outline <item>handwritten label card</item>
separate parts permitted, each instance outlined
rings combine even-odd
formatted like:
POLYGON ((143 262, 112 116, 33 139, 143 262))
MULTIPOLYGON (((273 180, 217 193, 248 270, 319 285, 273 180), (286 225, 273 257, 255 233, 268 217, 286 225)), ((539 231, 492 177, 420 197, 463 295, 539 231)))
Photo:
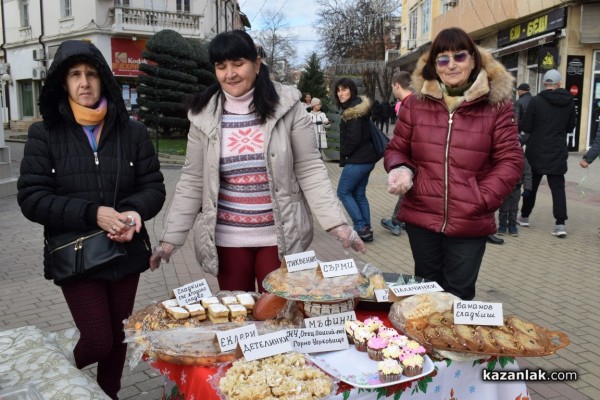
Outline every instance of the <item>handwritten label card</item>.
POLYGON ((179 306, 181 306, 198 302, 201 298, 213 296, 211 292, 206 279, 200 279, 202 280, 195 281, 180 287, 174 289, 173 291, 179 306))
POLYGON ((418 283, 402 285, 392 284, 388 284, 390 291, 395 295, 399 297, 408 296, 425 293, 443 291, 443 288, 436 282, 421 282, 423 283, 418 283))
POLYGON ((504 325, 502 303, 494 303, 474 301, 470 301, 454 300, 454 323, 457 324, 480 325, 487 325, 500 326, 504 325))
POLYGON ((303 270, 312 269, 317 268, 318 264, 315 252, 312 250, 304 252, 284 256, 288 272, 295 272, 303 270))
POLYGON ((257 336, 259 337, 241 340, 238 342, 238 346, 246 360, 249 361, 260 359, 279 354, 290 352, 294 350, 286 331, 285 330, 262 335, 257 336))
POLYGON ((255 324, 251 324, 237 328, 224 331, 217 332, 216 336, 219 347, 222 352, 233 350, 237 347, 237 343, 242 340, 259 337, 258 332, 255 324))
POLYGON ((346 259, 344 260, 340 260, 320 263, 321 270, 324 277, 328 278, 349 275, 358 274, 358 270, 355 263, 354 259, 346 259))
POLYGON ((331 351, 344 350, 349 348, 347 337, 343 326, 334 326, 329 328, 314 328, 296 329, 288 330, 287 333, 294 350, 301 353, 314 353, 331 351))
POLYGON ((304 324, 306 328, 325 328, 329 327, 334 326, 344 325, 347 320, 356 320, 356 314, 353 310, 349 312, 339 313, 320 316, 319 317, 305 318, 304 320, 304 324))
POLYGON ((389 300, 389 289, 375 289, 374 291, 375 297, 377 302, 388 302, 389 300))

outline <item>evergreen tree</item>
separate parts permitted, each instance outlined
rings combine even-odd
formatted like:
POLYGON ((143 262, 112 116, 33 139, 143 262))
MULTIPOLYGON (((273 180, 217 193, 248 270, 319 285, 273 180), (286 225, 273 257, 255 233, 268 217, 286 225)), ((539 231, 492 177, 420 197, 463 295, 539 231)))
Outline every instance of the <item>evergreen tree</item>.
POLYGON ((201 43, 194 43, 190 40, 185 39, 178 33, 172 30, 163 30, 156 33, 146 44, 147 50, 142 53, 142 57, 149 62, 140 64, 139 68, 142 73, 138 78, 138 102, 140 106, 140 117, 145 124, 150 127, 156 127, 157 132, 166 134, 187 132, 189 124, 185 102, 186 96, 203 89, 209 83, 215 81, 214 73, 205 70, 201 72, 200 68, 206 68, 208 63, 205 46, 201 43))
POLYGON ((305 69, 302 73, 298 85, 298 89, 302 92, 302 101, 305 94, 308 93, 314 98, 318 98, 323 102, 322 111, 326 112, 328 109, 329 100, 327 86, 325 82, 324 74, 321 68, 320 63, 321 60, 314 51, 308 59, 305 69))

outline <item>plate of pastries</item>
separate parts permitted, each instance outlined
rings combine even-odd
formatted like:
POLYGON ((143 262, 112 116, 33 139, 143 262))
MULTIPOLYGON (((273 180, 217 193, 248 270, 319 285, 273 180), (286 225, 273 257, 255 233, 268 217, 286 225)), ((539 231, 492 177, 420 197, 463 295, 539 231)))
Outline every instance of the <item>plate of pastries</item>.
POLYGON ((570 343, 568 336, 564 333, 559 331, 553 331, 514 315, 505 316, 502 326, 454 324, 453 302, 456 297, 448 293, 440 292, 412 296, 402 301, 394 303, 390 311, 389 318, 393 325, 403 331, 410 337, 445 356, 455 352, 489 356, 506 356, 517 357, 544 356, 554 354, 557 350, 566 346, 570 343))

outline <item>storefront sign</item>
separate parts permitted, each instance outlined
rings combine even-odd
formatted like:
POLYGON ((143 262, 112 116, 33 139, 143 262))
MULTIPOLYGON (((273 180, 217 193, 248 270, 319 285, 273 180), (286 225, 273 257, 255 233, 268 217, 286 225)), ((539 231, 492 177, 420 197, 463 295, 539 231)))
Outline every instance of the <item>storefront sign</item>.
POLYGON ((180 287, 174 289, 173 291, 178 302, 179 306, 181 306, 198 302, 201 298, 213 296, 206 280, 207 279, 200 279, 202 280, 195 281, 180 287))
POLYGON ((580 127, 580 112, 582 103, 583 91, 585 56, 569 55, 567 58, 567 65, 566 76, 564 80, 565 88, 573 94, 577 115, 574 140, 570 140, 567 142, 569 151, 577 151, 580 137, 579 131, 580 127))
POLYGON ((134 41, 135 40, 120 38, 111 38, 112 69, 114 76, 139 76, 139 64, 147 62, 144 58, 142 58, 141 53, 146 49, 146 40, 139 39, 134 41))
POLYGON ((454 311, 454 324, 480 325, 503 326, 504 324, 502 303, 492 303, 476 301, 469 301, 455 300, 453 309, 454 311))
POLYGON ((294 329, 286 331, 291 343, 295 351, 302 353, 312 353, 343 350, 350 348, 345 330, 343 326, 335 326, 330 328, 316 328, 294 329))
POLYGON ((315 252, 312 250, 304 252, 292 254, 284 256, 285 261, 288 272, 295 272, 303 270, 312 269, 317 268, 318 264, 315 252))
POLYGON ((497 44, 498 48, 548 32, 565 27, 566 25, 566 8, 560 8, 550 11, 550 12, 527 21, 517 24, 509 28, 503 30, 498 33, 497 44))
POLYGON ((558 64, 558 48, 552 47, 543 46, 538 48, 538 60, 537 64, 540 71, 547 71, 551 69, 556 69, 558 64))

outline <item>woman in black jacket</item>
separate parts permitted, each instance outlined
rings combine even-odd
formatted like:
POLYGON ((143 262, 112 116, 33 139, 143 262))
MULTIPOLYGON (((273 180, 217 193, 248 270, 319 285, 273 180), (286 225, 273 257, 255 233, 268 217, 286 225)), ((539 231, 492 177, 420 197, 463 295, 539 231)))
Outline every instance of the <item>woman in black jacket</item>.
POLYGON ((130 315, 133 308, 140 273, 148 269, 151 246, 143 221, 153 218, 161 209, 165 199, 165 190, 158 160, 145 126, 129 118, 121 94, 121 90, 101 52, 90 42, 70 40, 62 43, 49 70, 39 101, 43 122, 34 123, 29 130, 18 182, 18 202, 25 217, 44 226, 44 276, 60 286, 81 336, 73 352, 77 367, 82 368, 97 362, 97 381, 110 398, 117 399, 126 353, 122 321, 130 315), (110 240, 123 244, 127 254, 97 271, 75 275, 59 281, 55 273, 61 266, 51 262, 48 243, 60 236, 76 235, 94 230, 103 230, 110 240))
POLYGON ((354 228, 362 240, 366 242, 374 241, 370 218, 370 209, 366 193, 366 189, 370 175, 378 159, 373 145, 369 120, 371 109, 371 103, 366 97, 358 96, 358 89, 354 81, 349 78, 340 78, 335 85, 335 96, 338 108, 342 109, 342 119, 340 123, 340 165, 343 169, 338 183, 337 194, 353 222, 354 228))

